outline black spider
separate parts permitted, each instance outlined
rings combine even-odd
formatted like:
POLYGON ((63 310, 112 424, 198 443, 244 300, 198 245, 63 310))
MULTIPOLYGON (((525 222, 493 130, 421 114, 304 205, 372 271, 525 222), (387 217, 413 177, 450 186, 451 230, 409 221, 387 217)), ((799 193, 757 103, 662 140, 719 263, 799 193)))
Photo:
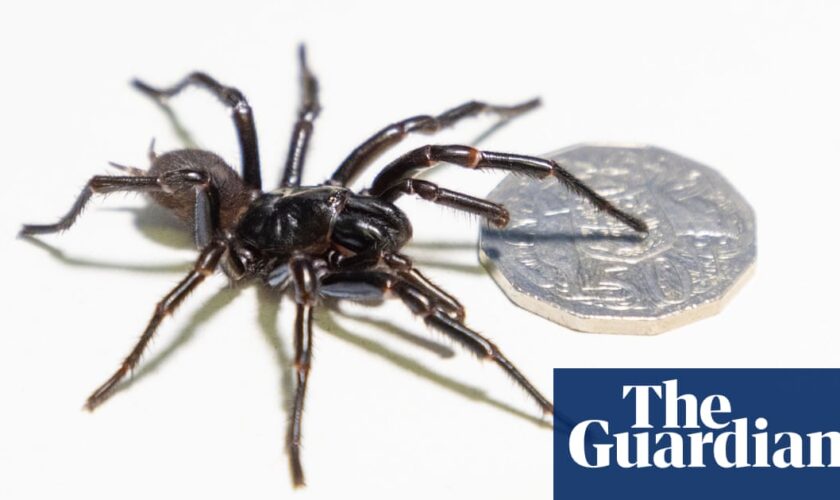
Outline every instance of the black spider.
POLYGON ((301 186, 301 174, 313 124, 320 111, 317 81, 307 66, 303 46, 300 50, 302 101, 279 188, 262 192, 257 139, 251 108, 239 90, 222 85, 204 73, 194 72, 170 88, 158 89, 134 80, 134 87, 161 103, 192 84, 206 88, 231 109, 241 149, 242 177, 212 152, 194 149, 178 150, 157 156, 151 150, 149 170, 121 167, 126 176, 93 176, 68 213, 53 225, 23 225, 23 236, 56 232, 70 227, 92 195, 124 191, 143 192, 193 226, 195 243, 200 253, 192 271, 158 303, 146 330, 116 372, 87 399, 86 409, 93 410, 111 395, 115 387, 136 365, 159 324, 201 282, 220 267, 232 281, 257 279, 280 291, 292 285, 297 311, 294 331, 296 386, 288 443, 294 485, 305 483, 300 460, 301 418, 312 350, 312 313, 320 298, 375 302, 391 296, 399 298, 430 327, 444 333, 482 358, 490 358, 524 388, 545 413, 552 413, 553 406, 488 339, 464 325, 464 309, 457 300, 424 277, 400 251, 412 236, 410 221, 393 203, 402 195, 417 195, 428 201, 484 217, 497 226, 505 226, 510 219, 507 210, 499 204, 452 191, 411 175, 443 161, 470 169, 495 169, 521 173, 539 179, 552 176, 603 211, 642 233, 647 231, 646 223, 611 204, 555 162, 537 157, 483 151, 460 145, 429 145, 410 151, 383 168, 368 189, 356 193, 346 188, 376 157, 411 132, 432 133, 485 111, 508 119, 539 106, 538 99, 508 107, 472 101, 435 116, 420 115, 386 126, 352 151, 327 182, 317 186, 301 186))

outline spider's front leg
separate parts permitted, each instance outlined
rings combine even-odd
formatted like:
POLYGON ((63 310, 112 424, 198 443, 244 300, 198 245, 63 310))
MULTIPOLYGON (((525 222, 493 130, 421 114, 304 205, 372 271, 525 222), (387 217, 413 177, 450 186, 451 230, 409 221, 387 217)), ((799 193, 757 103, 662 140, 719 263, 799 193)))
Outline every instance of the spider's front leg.
POLYGON ((287 438, 287 443, 290 459, 290 465, 293 482, 296 487, 305 486, 305 480, 300 455, 302 418, 306 389, 311 362, 312 352, 312 328, 313 310, 318 292, 318 280, 311 261, 305 256, 295 256, 291 261, 289 266, 295 293, 295 301, 297 305, 294 336, 296 387, 293 406, 292 416, 290 420, 287 438))
POLYGON ((429 181, 411 178, 405 178, 398 181, 380 192, 374 193, 386 201, 393 202, 403 195, 416 195, 425 200, 485 218, 492 224, 498 227, 503 227, 507 225, 510 219, 509 212, 502 205, 486 200, 455 191, 443 188, 429 181))
POLYGON ((40 225, 24 225, 19 234, 26 236, 53 233, 69 229, 74 223, 94 194, 107 194, 117 192, 173 192, 192 187, 195 193, 194 210, 194 237, 197 248, 204 248, 211 240, 218 221, 218 202, 214 187, 208 173, 186 169, 168 171, 160 176, 95 176, 89 180, 69 211, 57 223, 40 225))
POLYGON ((369 191, 373 196, 383 196, 406 178, 410 178, 415 172, 432 167, 442 161, 474 170, 489 169, 501 170, 524 174, 539 179, 553 176, 574 193, 588 200, 599 210, 626 224, 636 231, 644 233, 648 232, 648 226, 643 220, 620 209, 584 183, 554 161, 537 157, 505 153, 482 151, 472 147, 457 145, 428 145, 413 150, 397 159, 387 166, 376 176, 369 191))
POLYGON ((323 296, 335 299, 353 300, 361 302, 374 302, 382 300, 391 294, 401 299, 411 311, 422 317, 428 326, 450 337, 483 359, 490 359, 498 365, 521 386, 546 414, 553 414, 553 405, 502 353, 490 340, 469 328, 460 320, 441 308, 435 294, 401 276, 381 271, 346 271, 326 275, 321 281, 319 293, 323 296))

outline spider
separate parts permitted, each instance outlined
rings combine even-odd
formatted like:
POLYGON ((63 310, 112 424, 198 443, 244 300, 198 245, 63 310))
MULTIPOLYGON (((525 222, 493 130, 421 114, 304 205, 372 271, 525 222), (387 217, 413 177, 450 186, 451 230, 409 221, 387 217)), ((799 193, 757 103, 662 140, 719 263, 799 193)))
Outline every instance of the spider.
POLYGON ((383 152, 411 133, 430 134, 481 113, 494 113, 505 121, 539 106, 538 98, 513 106, 499 106, 473 100, 435 116, 419 115, 388 125, 353 150, 327 181, 315 186, 301 186, 302 171, 315 120, 320 112, 317 81, 307 64, 304 46, 298 47, 302 97, 279 187, 263 192, 256 130, 252 110, 243 94, 201 72, 193 72, 169 88, 156 88, 136 79, 133 87, 162 104, 191 85, 207 89, 230 109, 240 145, 242 176, 214 153, 197 149, 181 149, 158 155, 150 147, 148 170, 116 165, 125 175, 91 177, 67 214, 52 225, 23 225, 21 235, 49 234, 70 228, 93 195, 117 192, 143 192, 191 226, 199 255, 192 270, 157 304, 145 331, 114 374, 88 397, 85 407, 92 411, 109 398, 119 383, 133 370, 161 322, 206 278, 221 268, 232 282, 259 280, 268 288, 291 291, 296 305, 294 329, 294 365, 296 384, 287 442, 293 485, 305 484, 300 455, 302 414, 312 355, 313 309, 329 299, 376 303, 391 297, 398 298, 430 328, 441 332, 481 358, 492 360, 528 393, 545 413, 553 414, 553 405, 491 341, 464 324, 465 310, 455 298, 428 280, 401 251, 413 234, 408 217, 393 202, 408 195, 482 217, 499 228, 509 223, 509 212, 497 203, 463 194, 414 177, 416 173, 442 162, 473 170, 503 170, 541 179, 552 177, 599 209, 639 232, 647 232, 647 223, 615 206, 553 161, 531 156, 484 151, 462 145, 426 145, 402 155, 382 169, 368 188, 356 193, 347 187, 383 152))

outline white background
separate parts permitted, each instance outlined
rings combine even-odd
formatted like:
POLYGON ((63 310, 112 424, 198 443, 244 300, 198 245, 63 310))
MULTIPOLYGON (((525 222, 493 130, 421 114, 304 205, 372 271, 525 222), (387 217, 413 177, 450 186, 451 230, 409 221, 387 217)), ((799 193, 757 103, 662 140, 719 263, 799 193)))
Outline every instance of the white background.
MULTIPOLYGON (((95 201, 69 233, 41 238, 53 251, 14 237, 22 222, 51 222, 68 208, 88 176, 108 172, 107 161, 146 166, 145 149, 154 136, 161 152, 181 146, 161 112, 126 84, 134 75, 156 84, 170 84, 192 69, 201 69, 244 90, 256 112, 266 186, 276 181, 297 103, 296 43, 307 41, 311 65, 321 81, 323 107, 308 160, 307 182, 324 179, 353 147, 385 123, 415 114, 437 112, 471 98, 509 104, 540 94, 545 106, 490 138, 484 148, 538 154, 581 141, 643 142, 659 145, 718 168, 752 204, 758 216, 758 273, 720 315, 653 338, 591 335, 572 332, 514 307, 476 262, 477 222, 434 206, 400 201, 415 222, 416 245, 407 249, 437 282, 464 300, 470 325, 494 339, 543 392, 551 394, 552 367, 836 366, 840 341, 835 323, 837 270, 836 199, 840 153, 839 7, 831 2, 582 2, 572 5, 505 2, 504 6, 427 2, 282 7, 248 2, 142 2, 127 4, 80 2, 31 3, 0 12, 3 180, 0 186, 0 241, 3 266, 0 387, 0 498, 335 498, 339 495, 393 498, 549 498, 552 486, 551 431, 539 423, 539 410, 495 366, 481 363, 426 329, 397 303, 374 309, 352 308, 327 332, 328 315, 321 315, 304 423, 304 464, 310 486, 293 494, 284 448, 291 355, 291 307, 258 300, 255 286, 232 293, 221 275, 208 282, 162 327, 133 384, 91 415, 80 410, 85 397, 114 370, 144 327, 155 303, 179 278, 195 256, 188 239, 138 197, 121 195, 95 201), (411 339, 429 339, 452 348, 450 352, 419 347, 411 339), (455 243, 453 250, 434 249, 439 242, 455 243)), ((200 144, 238 164, 236 144, 226 110, 197 90, 173 102, 200 144)), ((435 174, 434 181, 478 195, 486 194, 502 177, 447 168, 435 174)), ((434 141, 467 142, 491 122, 476 119, 434 141)), ((401 144, 401 152, 428 139, 401 144)))

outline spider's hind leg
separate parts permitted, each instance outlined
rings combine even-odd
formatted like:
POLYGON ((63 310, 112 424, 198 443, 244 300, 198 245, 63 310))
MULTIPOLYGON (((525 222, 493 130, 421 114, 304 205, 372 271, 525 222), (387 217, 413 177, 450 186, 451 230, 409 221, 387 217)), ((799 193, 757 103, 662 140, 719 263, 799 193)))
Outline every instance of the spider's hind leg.
POLYGON ((553 405, 501 352, 491 341, 464 325, 463 321, 453 316, 439 305, 439 298, 431 291, 420 286, 401 276, 381 271, 350 271, 331 274, 322 278, 319 293, 333 298, 366 301, 382 299, 392 294, 401 299, 411 311, 422 317, 428 326, 450 337, 483 359, 490 359, 498 365, 535 400, 542 410, 549 414, 553 412, 553 405))
POLYGON ((435 284, 416 268, 410 258, 401 254, 388 254, 383 259, 386 265, 396 272, 400 277, 419 289, 423 291, 426 296, 434 300, 436 307, 440 308, 459 321, 463 322, 466 314, 465 309, 461 303, 454 297, 435 284))
POLYGON ((553 414, 553 404, 543 395, 539 391, 499 349, 494 343, 474 330, 468 328, 465 324, 434 305, 434 299, 416 287, 408 284, 394 288, 395 292, 411 311, 422 317, 427 326, 448 336, 475 354, 481 359, 490 359, 499 366, 538 404, 545 414, 553 414))

